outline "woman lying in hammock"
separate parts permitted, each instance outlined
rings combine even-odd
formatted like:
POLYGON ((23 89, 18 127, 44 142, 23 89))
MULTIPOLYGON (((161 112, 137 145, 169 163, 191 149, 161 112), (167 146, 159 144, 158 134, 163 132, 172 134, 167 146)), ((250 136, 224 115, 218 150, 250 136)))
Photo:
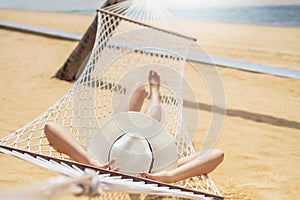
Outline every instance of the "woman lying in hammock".
MULTIPOLYGON (((169 171, 163 171, 156 173, 141 172, 138 176, 168 183, 180 181, 188 178, 207 174, 211 172, 223 161, 224 155, 222 151, 218 149, 212 149, 211 151, 205 154, 205 156, 199 153, 179 159, 177 164, 177 168, 169 171)), ((75 161, 101 168, 109 168, 115 161, 113 159, 103 165, 98 162, 93 156, 89 154, 85 147, 80 144, 65 128, 60 125, 53 123, 46 123, 44 131, 49 142, 58 152, 66 154, 75 161)), ((161 121, 162 109, 160 105, 160 76, 155 72, 151 70, 149 74, 150 96, 150 103, 146 110, 146 113, 158 121, 161 121)), ((121 102, 117 110, 119 112, 133 111, 140 112, 146 95, 145 87, 139 87, 131 93, 132 95, 127 97, 128 99, 121 102)), ((112 170, 118 171, 121 167, 116 167, 112 170)))

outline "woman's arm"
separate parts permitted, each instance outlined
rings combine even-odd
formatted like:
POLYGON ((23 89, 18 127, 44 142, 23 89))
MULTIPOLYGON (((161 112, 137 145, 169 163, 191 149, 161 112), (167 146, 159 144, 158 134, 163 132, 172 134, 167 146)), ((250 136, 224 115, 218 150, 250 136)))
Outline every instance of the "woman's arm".
POLYGON ((200 152, 195 154, 194 154, 180 158, 178 161, 177 167, 179 167, 197 158, 199 158, 200 154, 200 152))
POLYGON ((110 161, 104 165, 102 165, 88 153, 78 141, 62 126, 58 124, 54 123, 47 123, 44 128, 44 132, 50 144, 51 145, 52 145, 54 149, 61 153, 68 155, 73 160, 77 162, 94 166, 100 168, 108 168, 116 161, 114 160, 110 161))
POLYGON ((186 179, 191 177, 198 176, 210 173, 211 172, 222 162, 224 158, 224 154, 221 150, 217 149, 213 149, 205 158, 201 159, 200 160, 199 155, 193 159, 192 160, 188 159, 189 161, 175 169, 170 171, 165 171, 157 173, 152 174, 150 173, 141 173, 140 176, 159 181, 168 183, 175 182, 186 179))

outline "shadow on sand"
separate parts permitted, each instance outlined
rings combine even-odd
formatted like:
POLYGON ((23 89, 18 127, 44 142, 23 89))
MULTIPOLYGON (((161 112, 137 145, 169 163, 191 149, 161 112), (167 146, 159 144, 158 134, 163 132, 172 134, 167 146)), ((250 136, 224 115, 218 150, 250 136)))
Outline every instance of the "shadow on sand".
POLYGON ((207 111, 212 111, 212 108, 214 108, 213 111, 223 115, 226 112, 226 116, 239 117, 245 119, 251 120, 257 122, 265 123, 281 127, 285 127, 297 129, 300 129, 300 122, 294 121, 289 120, 272 116, 270 115, 262 114, 246 111, 235 109, 226 109, 225 112, 223 108, 217 107, 218 106, 213 107, 210 105, 198 102, 193 102, 186 100, 184 100, 184 107, 185 107, 207 111))

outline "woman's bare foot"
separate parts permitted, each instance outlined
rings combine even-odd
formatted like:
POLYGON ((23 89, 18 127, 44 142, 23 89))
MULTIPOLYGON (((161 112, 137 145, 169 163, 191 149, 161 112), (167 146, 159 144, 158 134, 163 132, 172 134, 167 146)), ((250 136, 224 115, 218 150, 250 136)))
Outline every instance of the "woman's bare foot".
POLYGON ((155 119, 160 122, 162 117, 162 109, 160 103, 160 90, 159 92, 160 86, 160 77, 157 72, 151 70, 149 73, 149 78, 148 76, 149 81, 150 95, 150 102, 148 106, 147 105, 146 113, 148 114, 155 119))
POLYGON ((153 95, 153 94, 159 97, 160 80, 160 76, 157 73, 157 72, 151 70, 149 73, 149 78, 148 76, 150 88, 150 99, 153 95))

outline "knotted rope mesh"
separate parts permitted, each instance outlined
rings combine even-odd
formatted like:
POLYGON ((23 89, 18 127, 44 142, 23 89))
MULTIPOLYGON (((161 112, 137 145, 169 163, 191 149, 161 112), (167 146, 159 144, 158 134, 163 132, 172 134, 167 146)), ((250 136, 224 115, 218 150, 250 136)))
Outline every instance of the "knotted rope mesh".
MULTIPOLYGON (((56 103, 45 112, 23 127, 15 132, 2 139, 0 143, 3 145, 39 154, 61 159, 70 159, 67 155, 62 154, 53 149, 49 144, 44 134, 44 127, 46 123, 51 122, 61 124, 77 139, 87 147, 91 139, 99 130, 103 124, 117 112, 116 107, 129 92, 134 88, 136 83, 148 86, 148 81, 147 77, 150 70, 157 71, 161 78, 160 94, 163 113, 163 118, 162 123, 172 136, 176 138, 176 143, 180 157, 186 156, 195 153, 192 143, 184 126, 183 111, 183 90, 182 86, 186 56, 190 46, 195 40, 179 34, 157 28, 119 16, 104 10, 98 10, 98 26, 96 39, 93 50, 90 55, 87 63, 78 79, 72 88, 56 103)), ((219 194, 217 189, 211 179, 207 176, 195 177, 188 180, 180 181, 178 184, 184 187, 203 191, 215 194, 219 194)), ((145 97, 143 109, 149 104, 149 99, 145 97)))

